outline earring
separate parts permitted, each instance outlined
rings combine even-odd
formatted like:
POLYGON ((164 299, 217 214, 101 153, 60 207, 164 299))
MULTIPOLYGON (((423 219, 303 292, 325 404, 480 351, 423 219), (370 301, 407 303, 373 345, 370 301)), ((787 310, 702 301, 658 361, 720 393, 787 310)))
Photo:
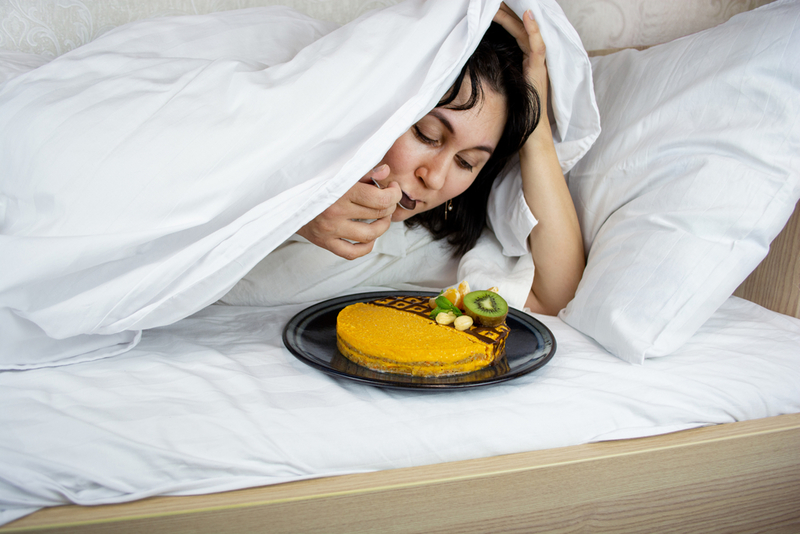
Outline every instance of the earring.
POLYGON ((448 212, 452 211, 453 208, 452 199, 449 199, 445 206, 445 220, 447 220, 447 218, 448 212))

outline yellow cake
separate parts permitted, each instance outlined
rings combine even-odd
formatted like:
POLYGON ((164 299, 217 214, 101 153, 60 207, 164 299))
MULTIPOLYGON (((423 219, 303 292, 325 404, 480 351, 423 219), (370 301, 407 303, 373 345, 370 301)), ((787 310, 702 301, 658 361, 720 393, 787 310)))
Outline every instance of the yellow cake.
POLYGON ((376 371, 419 376, 444 376, 467 373, 492 365, 505 354, 505 342, 510 330, 505 323, 491 328, 475 325, 464 331, 457 330, 451 325, 442 325, 429 318, 431 310, 427 303, 428 297, 405 296, 401 297, 388 297, 365 303, 358 303, 345 307, 337 316, 337 346, 342 355, 360 365, 376 371))

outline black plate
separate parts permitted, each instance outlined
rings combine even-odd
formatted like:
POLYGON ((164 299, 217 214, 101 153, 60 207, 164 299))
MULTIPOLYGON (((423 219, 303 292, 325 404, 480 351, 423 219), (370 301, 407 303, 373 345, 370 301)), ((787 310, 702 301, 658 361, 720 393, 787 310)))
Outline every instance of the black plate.
MULTIPOLYGON (((347 359, 338 351, 336 341, 336 321, 339 311, 350 304, 370 301, 388 295, 409 295, 409 292, 371 292, 352 295, 331 299, 309 307, 294 316, 283 330, 283 342, 290 352, 303 362, 328 374, 376 386, 401 389, 458 389, 488 385, 506 381, 526 374, 545 365, 553 356, 556 350, 556 341, 551 331, 536 319, 515 309, 511 309, 506 321, 511 330, 506 342, 506 355, 497 365, 470 373, 446 377, 414 377, 406 375, 376 372, 356 364, 347 359)), ((415 292, 414 295, 435 296, 437 293, 415 292)))

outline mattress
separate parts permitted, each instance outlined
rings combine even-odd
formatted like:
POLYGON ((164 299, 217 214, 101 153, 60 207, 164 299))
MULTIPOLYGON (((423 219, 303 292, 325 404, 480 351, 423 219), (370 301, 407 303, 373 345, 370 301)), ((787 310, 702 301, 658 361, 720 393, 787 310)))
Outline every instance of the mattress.
POLYGON ((415 391, 384 389, 328 375, 296 359, 282 344, 283 327, 304 305, 269 308, 214 305, 172 325, 146 331, 140 344, 128 353, 102 360, 52 368, 0 373, 0 514, 3 524, 45 506, 75 503, 87 505, 131 501, 149 496, 201 494, 327 476, 431 464, 609 440, 660 434, 695 427, 800 412, 800 320, 767 310, 748 301, 731 297, 681 350, 667 357, 647 359, 642 366, 624 362, 554 316, 533 316, 550 329, 557 341, 556 355, 544 367, 505 383, 463 390, 415 391))

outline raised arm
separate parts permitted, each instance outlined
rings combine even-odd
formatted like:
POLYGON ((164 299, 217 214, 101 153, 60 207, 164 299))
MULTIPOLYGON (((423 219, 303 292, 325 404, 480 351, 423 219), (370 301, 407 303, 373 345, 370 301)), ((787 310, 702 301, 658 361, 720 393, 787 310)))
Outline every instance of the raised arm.
POLYGON ((529 236, 529 243, 535 267, 535 276, 526 304, 534 312, 555 315, 573 298, 585 266, 585 259, 580 228, 573 202, 559 164, 552 138, 551 117, 549 102, 549 82, 545 58, 545 47, 537 24, 529 10, 524 14, 522 22, 504 3, 494 19, 516 38, 525 56, 524 68, 529 81, 538 91, 542 104, 542 114, 540 122, 520 152, 520 160, 524 197, 531 211, 539 221, 529 236))

